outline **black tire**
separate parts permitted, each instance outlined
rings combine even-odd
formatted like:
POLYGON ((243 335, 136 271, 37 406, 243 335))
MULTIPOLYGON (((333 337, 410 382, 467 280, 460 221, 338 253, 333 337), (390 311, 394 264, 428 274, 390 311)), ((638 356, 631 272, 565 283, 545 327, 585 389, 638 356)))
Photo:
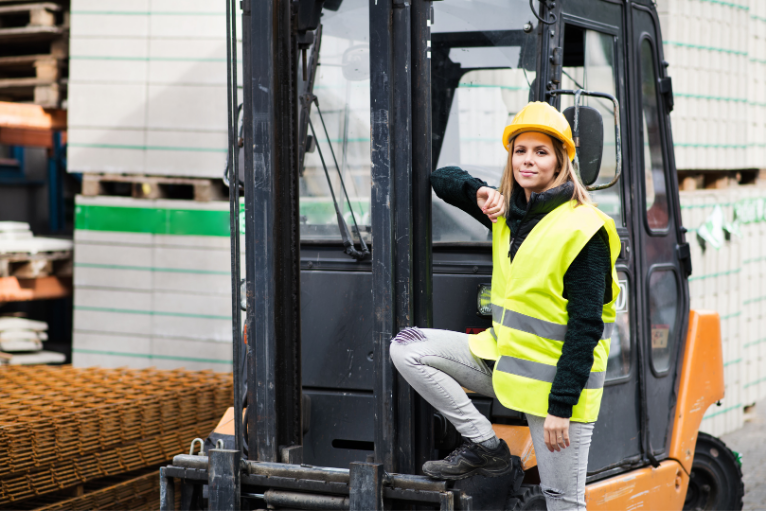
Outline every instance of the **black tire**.
POLYGON ((510 499, 508 507, 509 511, 545 511, 547 510, 545 498, 539 485, 522 485, 519 491, 510 499))
POLYGON ((683 510, 741 510, 743 506, 744 487, 741 468, 734 454, 721 440, 708 434, 700 432, 696 444, 690 480, 683 510))

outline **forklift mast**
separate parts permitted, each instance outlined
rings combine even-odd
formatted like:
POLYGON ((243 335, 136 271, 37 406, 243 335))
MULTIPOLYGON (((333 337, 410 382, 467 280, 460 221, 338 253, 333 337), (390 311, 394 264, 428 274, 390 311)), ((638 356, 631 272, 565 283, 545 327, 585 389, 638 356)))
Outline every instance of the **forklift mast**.
POLYGON ((174 478, 180 480, 182 509, 381 509, 395 505, 450 509, 497 509, 526 482, 536 483, 535 461, 524 416, 489 397, 469 394, 477 408, 492 421, 497 434, 516 446, 523 471, 496 480, 472 478, 454 484, 419 476, 421 464, 451 451, 460 439, 448 421, 423 401, 394 369, 387 350, 392 337, 406 327, 440 328, 474 333, 492 325, 487 305, 492 264, 489 232, 468 215, 433 200, 429 174, 438 167, 458 165, 492 185, 499 183, 507 153, 499 150, 501 130, 528 101, 545 101, 564 111, 580 144, 576 164, 598 207, 614 219, 622 247, 616 266, 621 287, 600 416, 592 443, 611 447, 591 450, 587 482, 601 491, 623 474, 653 468, 643 480, 672 477, 663 499, 681 510, 692 461, 678 459, 696 433, 706 405, 720 398, 716 377, 694 393, 679 383, 694 381, 692 345, 702 353, 721 351, 709 316, 696 316, 688 337, 690 256, 681 221, 669 114, 674 101, 663 58, 658 17, 652 0, 444 0, 240 0, 227 0, 229 153, 228 176, 231 209, 234 402, 230 431, 212 433, 206 455, 181 455, 161 471, 162 509, 174 509, 174 478), (238 86, 238 17, 241 12, 242 87, 238 86), (695 400, 704 410, 683 416, 681 409, 695 400))

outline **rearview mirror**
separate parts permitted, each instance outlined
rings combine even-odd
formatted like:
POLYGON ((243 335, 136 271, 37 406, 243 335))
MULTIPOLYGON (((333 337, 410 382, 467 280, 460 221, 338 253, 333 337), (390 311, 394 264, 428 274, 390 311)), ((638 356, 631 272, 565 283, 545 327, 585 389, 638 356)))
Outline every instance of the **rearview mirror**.
POLYGON ((602 116, 595 108, 581 105, 578 109, 578 131, 575 125, 575 107, 569 107, 564 110, 563 114, 570 125, 573 132, 579 166, 578 170, 583 184, 588 187, 597 180, 601 166, 603 151, 604 132, 602 116))

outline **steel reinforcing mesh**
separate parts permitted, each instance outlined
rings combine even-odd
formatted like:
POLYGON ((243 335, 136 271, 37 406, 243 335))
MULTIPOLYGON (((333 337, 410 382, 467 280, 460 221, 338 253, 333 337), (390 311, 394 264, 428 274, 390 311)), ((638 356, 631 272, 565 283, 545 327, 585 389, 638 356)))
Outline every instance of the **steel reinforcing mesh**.
POLYGON ((163 463, 177 454, 188 451, 191 440, 196 437, 207 437, 232 401, 231 374, 206 371, 135 369, 74 368, 70 366, 10 366, 0 369, 0 506, 74 486, 103 477, 112 476, 163 463))

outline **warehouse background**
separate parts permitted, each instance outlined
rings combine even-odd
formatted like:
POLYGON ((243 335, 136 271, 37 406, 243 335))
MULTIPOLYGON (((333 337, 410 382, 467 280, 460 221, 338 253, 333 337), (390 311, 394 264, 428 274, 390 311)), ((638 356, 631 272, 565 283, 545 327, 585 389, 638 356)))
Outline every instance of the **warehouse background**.
MULTIPOLYGON (((70 233, 74 239, 74 318, 71 352, 74 366, 145 367, 231 370, 231 354, 228 207, 220 181, 226 159, 226 67, 224 2, 205 0, 73 0, 64 4, 56 22, 60 38, 69 44, 51 47, 51 55, 57 55, 58 74, 40 87, 48 87, 26 100, 66 109, 66 176, 62 176, 66 207, 56 226, 45 221, 64 206, 45 202, 47 188, 30 188, 25 197, 2 190, 17 205, 10 214, 25 216, 36 233, 70 233)), ((764 1, 658 0, 668 71, 673 79, 675 106, 672 117, 683 217, 694 256, 690 287, 693 307, 719 310, 722 317, 727 395, 721 406, 710 409, 702 427, 716 435, 739 428, 753 403, 765 396, 765 231, 765 5, 764 1)), ((26 148, 27 176, 44 175, 50 150, 26 148)), ((361 156, 370 153, 367 126, 353 126, 348 138, 361 156)), ((359 178, 358 187, 365 188, 368 172, 356 157, 348 160, 350 181, 359 178)), ((360 111, 370 111, 363 80, 353 89, 360 111)), ((324 104, 331 131, 340 125, 340 112, 324 104)))

